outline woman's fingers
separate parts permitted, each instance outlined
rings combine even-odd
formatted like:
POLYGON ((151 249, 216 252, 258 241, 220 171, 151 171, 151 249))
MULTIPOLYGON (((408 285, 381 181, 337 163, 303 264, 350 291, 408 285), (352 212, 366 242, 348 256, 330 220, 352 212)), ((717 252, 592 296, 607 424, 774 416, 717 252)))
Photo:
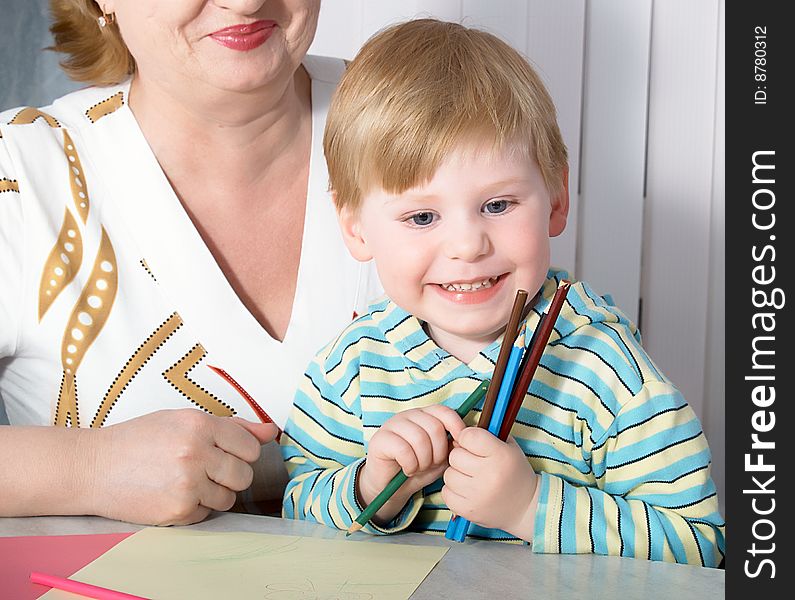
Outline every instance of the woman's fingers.
MULTIPOLYGON (((232 420, 228 418, 214 417, 213 439, 216 446, 222 450, 248 463, 253 463, 259 458, 262 444, 260 440, 252 430, 262 433, 256 428, 258 424, 250 423, 243 425, 240 420, 232 420)), ((272 425, 260 424, 270 430, 272 425)))
POLYGON ((223 511, 227 511, 234 505, 236 498, 236 493, 225 486, 219 485, 207 479, 200 488, 198 501, 200 505, 212 510, 223 511))
POLYGON ((240 425, 242 427, 257 438, 260 444, 264 444, 275 440, 276 437, 279 432, 279 428, 273 423, 262 423, 249 421, 238 417, 231 417, 229 420, 240 425))
POLYGON ((205 468, 207 477, 212 481, 233 491, 241 491, 246 489, 250 486, 253 479, 254 471, 250 464, 217 448, 212 448, 207 459, 205 468))
POLYGON ((94 494, 105 499, 97 510, 99 514, 128 521, 151 524, 184 524, 197 522, 206 517, 210 510, 228 510, 235 501, 235 492, 249 487, 253 477, 252 463, 260 456, 261 442, 275 433, 275 426, 244 422, 240 420, 213 416, 194 409, 157 411, 101 430, 104 462, 102 484, 94 494))
POLYGON ((200 522, 208 516, 212 509, 206 507, 201 505, 197 505, 190 511, 171 521, 159 523, 159 525, 188 525, 200 522))

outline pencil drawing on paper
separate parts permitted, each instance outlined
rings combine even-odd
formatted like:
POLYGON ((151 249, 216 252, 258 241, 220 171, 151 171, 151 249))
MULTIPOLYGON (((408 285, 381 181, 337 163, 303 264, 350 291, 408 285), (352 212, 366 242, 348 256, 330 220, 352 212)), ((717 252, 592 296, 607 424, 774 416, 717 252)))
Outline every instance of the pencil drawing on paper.
POLYGON ((307 578, 301 586, 295 583, 275 584, 269 584, 265 587, 268 591, 263 597, 268 600, 373 600, 374 595, 370 593, 347 591, 345 589, 348 584, 348 580, 336 589, 327 591, 317 590, 312 580, 307 578))

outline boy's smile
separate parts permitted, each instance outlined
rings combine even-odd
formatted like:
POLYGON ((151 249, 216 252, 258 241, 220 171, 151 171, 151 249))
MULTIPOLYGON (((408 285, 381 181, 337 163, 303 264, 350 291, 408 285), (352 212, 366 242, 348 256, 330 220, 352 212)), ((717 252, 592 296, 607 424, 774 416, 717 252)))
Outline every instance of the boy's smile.
POLYGON ((444 283, 438 284, 438 293, 451 302, 462 304, 475 304, 488 301, 500 290, 505 280, 507 274, 502 274, 498 276, 488 277, 484 279, 477 279, 473 281, 444 283))
POLYGON ((502 333, 518 289, 525 289, 532 295, 541 287, 549 267, 549 237, 563 232, 568 206, 567 191, 554 200, 550 197, 537 163, 524 152, 512 146, 497 150, 482 144, 473 148, 460 148, 447 157, 429 181, 399 193, 391 193, 378 187, 363 194, 362 203, 357 213, 344 210, 339 214, 344 236, 353 255, 360 260, 374 259, 385 291, 400 306, 426 323, 427 330, 435 342, 450 353, 467 362, 502 333))

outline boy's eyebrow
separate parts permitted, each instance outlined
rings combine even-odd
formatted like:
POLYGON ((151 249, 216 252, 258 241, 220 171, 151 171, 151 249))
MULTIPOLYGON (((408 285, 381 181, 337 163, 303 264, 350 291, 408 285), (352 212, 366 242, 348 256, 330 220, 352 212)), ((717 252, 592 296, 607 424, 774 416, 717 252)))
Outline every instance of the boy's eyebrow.
POLYGON ((503 180, 499 180, 487 185, 483 189, 484 191, 495 190, 499 188, 507 187, 513 185, 519 185, 523 184, 528 185, 532 184, 532 178, 525 176, 520 177, 515 177, 507 178, 503 180))
POLYGON ((439 194, 429 193, 410 192, 409 189, 403 192, 392 196, 385 201, 385 205, 396 202, 400 200, 414 200, 419 201, 439 199, 439 194))
MULTIPOLYGON (((532 184, 532 178, 528 177, 512 177, 504 179, 490 182, 478 190, 485 195, 490 195, 498 191, 502 188, 508 187, 514 185, 528 185, 532 184)), ((401 199, 407 199, 420 201, 437 199, 443 195, 432 192, 414 192, 407 190, 386 200, 385 204, 401 199)))

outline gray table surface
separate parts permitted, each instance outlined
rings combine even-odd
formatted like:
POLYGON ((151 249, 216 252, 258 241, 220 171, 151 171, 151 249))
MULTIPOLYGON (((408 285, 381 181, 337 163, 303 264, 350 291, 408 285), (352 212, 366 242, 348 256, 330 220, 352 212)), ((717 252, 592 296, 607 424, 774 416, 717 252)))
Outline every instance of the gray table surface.
MULTIPOLYGON (((725 572, 721 570, 624 558, 589 555, 550 555, 534 554, 525 546, 468 540, 461 544, 448 541, 442 537, 412 533, 383 537, 375 537, 360 533, 350 538, 381 543, 398 543, 420 545, 446 545, 450 549, 413 595, 412 599, 496 599, 529 598, 547 600, 561 598, 568 600, 620 599, 669 600, 673 596, 675 600, 725 598, 725 572)), ((137 531, 141 526, 95 517, 33 517, 29 518, 0 518, 0 536, 61 535, 87 533, 116 533, 137 531)), ((343 538, 345 533, 312 523, 233 513, 214 513, 209 519, 188 528, 205 531, 246 531, 312 537, 328 539, 343 538)))

